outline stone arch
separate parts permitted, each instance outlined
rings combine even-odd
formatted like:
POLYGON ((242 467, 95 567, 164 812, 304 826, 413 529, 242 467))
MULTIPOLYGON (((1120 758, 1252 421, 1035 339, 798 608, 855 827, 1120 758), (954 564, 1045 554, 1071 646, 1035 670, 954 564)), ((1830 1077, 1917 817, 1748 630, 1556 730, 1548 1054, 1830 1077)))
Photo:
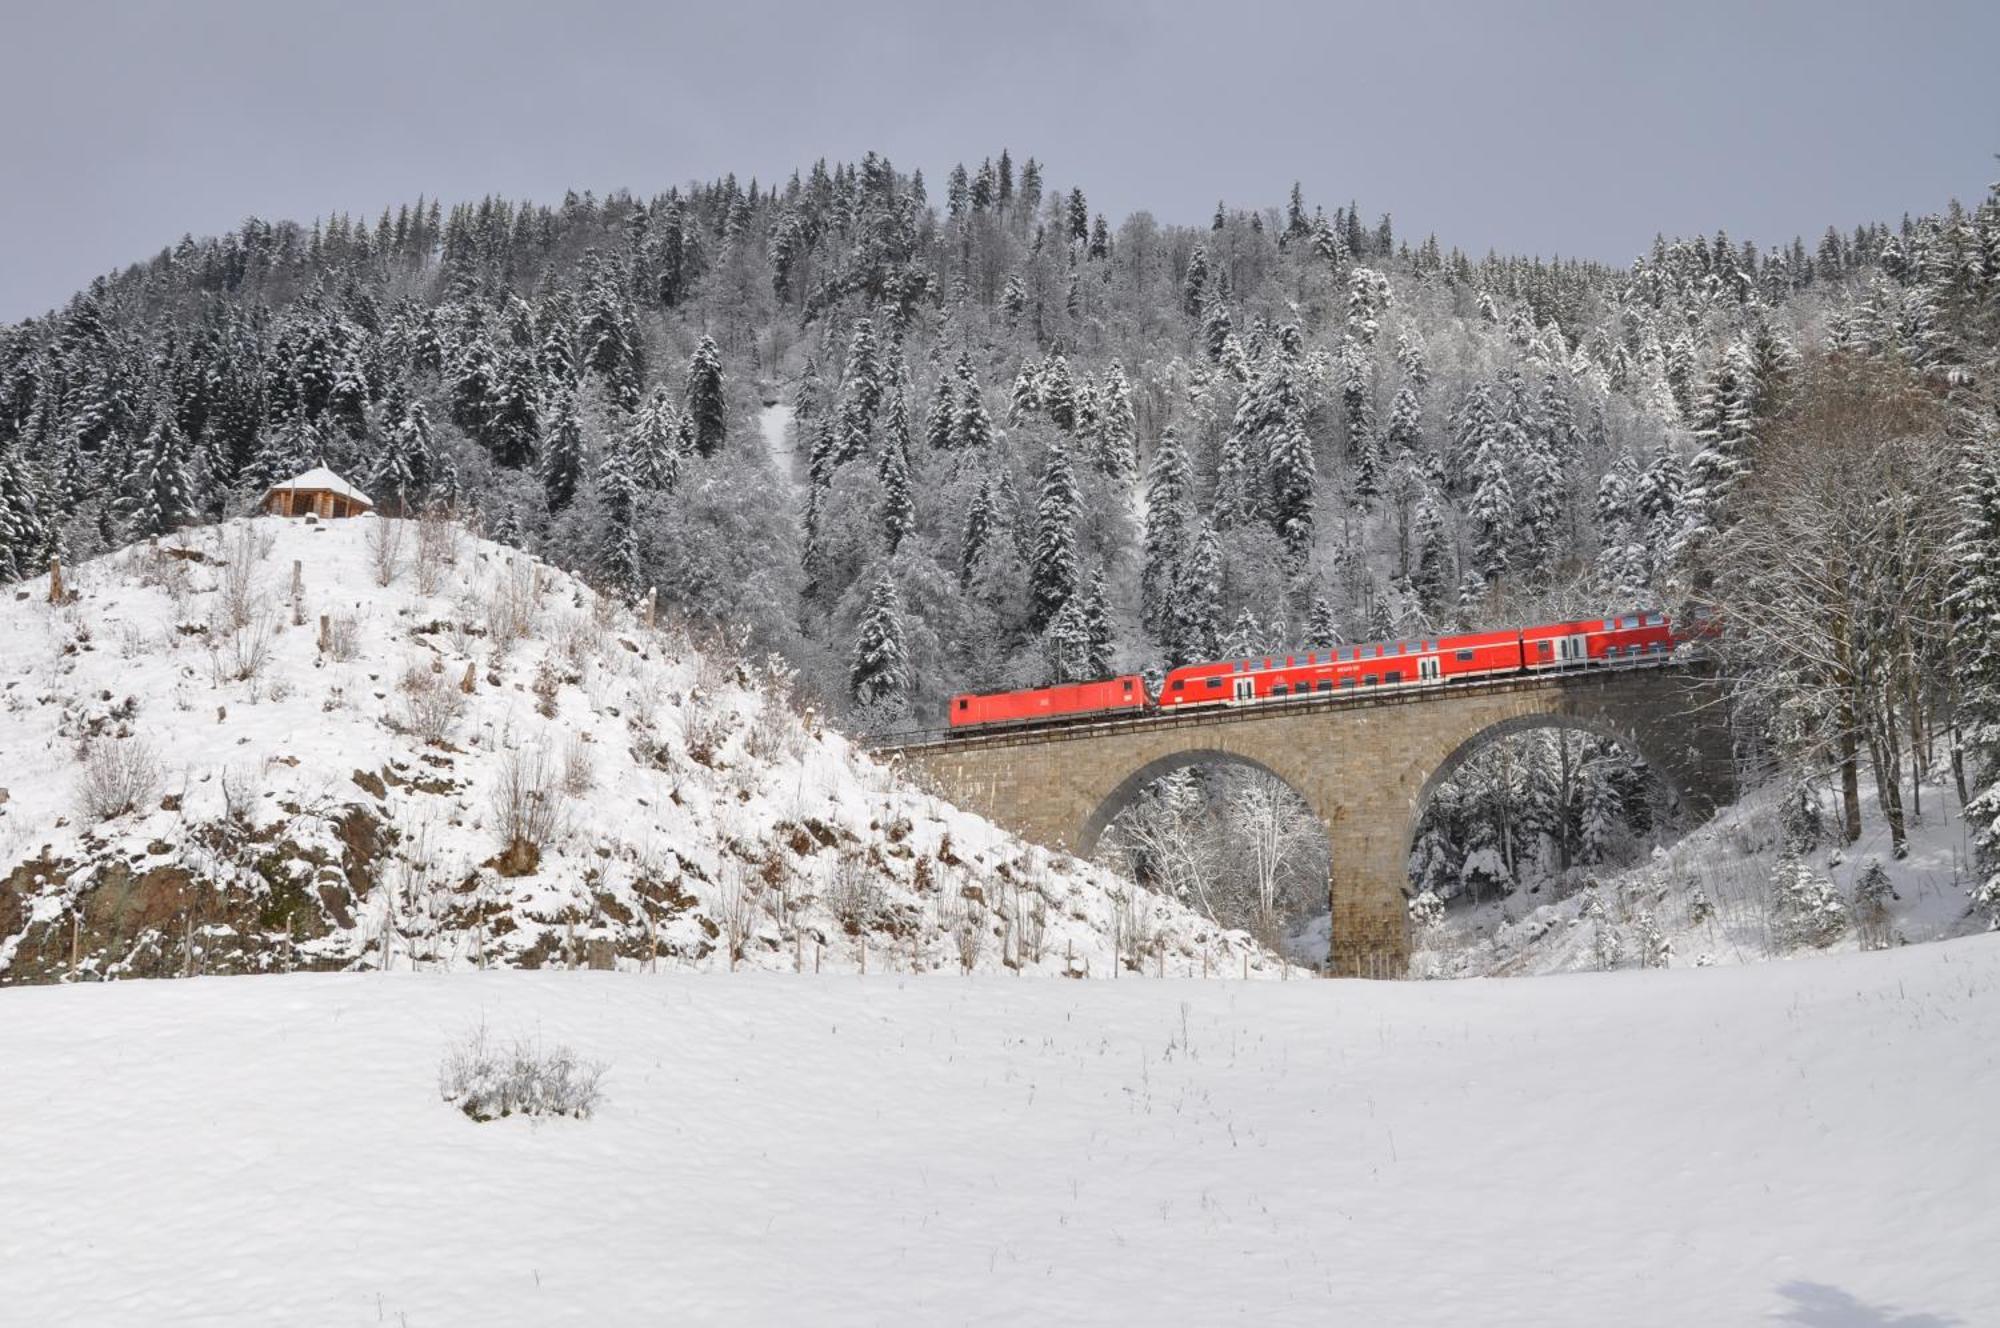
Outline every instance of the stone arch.
POLYGON ((1496 743, 1524 733, 1553 728, 1584 733, 1617 743, 1642 757, 1655 778, 1663 782, 1677 806, 1686 804, 1686 791, 1672 762, 1662 758, 1665 754, 1649 750, 1650 744, 1632 727, 1614 722, 1609 716, 1595 712, 1560 708, 1512 715, 1484 725, 1459 741, 1442 759, 1435 762, 1409 805, 1405 825, 1401 828, 1402 860, 1406 862, 1414 848, 1415 835, 1437 788, 1454 776, 1467 762, 1496 743))
POLYGON ((1158 779, 1188 767, 1211 764, 1233 764, 1260 771, 1286 785, 1311 808, 1325 831, 1326 819, 1322 809, 1315 805, 1307 784, 1254 757, 1222 747, 1201 746, 1180 748, 1147 760, 1099 798, 1083 822, 1076 843, 1077 855, 1087 860, 1095 857, 1103 834, 1124 810, 1130 807, 1143 789, 1158 779))

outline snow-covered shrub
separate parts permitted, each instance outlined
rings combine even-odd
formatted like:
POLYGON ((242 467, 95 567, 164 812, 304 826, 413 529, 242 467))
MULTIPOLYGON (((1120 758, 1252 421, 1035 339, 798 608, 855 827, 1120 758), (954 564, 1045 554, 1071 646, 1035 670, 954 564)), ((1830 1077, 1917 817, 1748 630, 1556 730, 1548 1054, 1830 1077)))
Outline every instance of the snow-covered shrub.
POLYGON ((334 615, 329 620, 325 641, 327 654, 335 661, 348 662, 357 658, 359 653, 359 621, 352 615, 334 615))
POLYGON ((1594 922, 1593 945, 1592 952, 1595 965, 1601 972, 1616 969, 1625 957, 1625 945, 1622 933, 1608 917, 1600 917, 1594 922))
POLYGON ((590 792, 595 783, 595 768, 589 745, 580 734, 573 734, 565 744, 562 785, 564 793, 573 797, 580 797, 590 792))
POLYGON ((386 587, 392 584, 400 568, 404 538, 404 521, 378 517, 368 520, 367 546, 375 582, 379 586, 386 587))
POLYGON ((1848 921, 1846 907, 1831 881, 1817 874, 1796 857, 1788 856, 1780 863, 1773 885, 1773 922, 1778 943, 1787 950, 1803 946, 1822 947, 1829 944, 1845 931, 1848 921))
POLYGON ((464 706, 464 693, 436 667, 420 662, 414 662, 407 667, 399 685, 402 696, 402 721, 406 731, 428 743, 441 744, 446 741, 464 706))
POLYGON ((1426 888, 1410 900, 1408 906, 1411 927, 1421 936, 1427 937, 1444 921, 1445 907, 1443 902, 1433 890, 1426 888))
POLYGON ((207 639, 213 682, 219 686, 225 683, 254 681, 263 671, 270 658, 279 624, 276 615, 259 601, 254 601, 239 614, 239 607, 226 602, 223 611, 211 618, 207 639))
POLYGON ((509 567, 498 575, 489 589, 484 608, 489 633, 497 649, 503 650, 513 642, 534 635, 537 619, 535 575, 529 559, 523 556, 511 559, 509 567))
POLYGON ((602 1063, 581 1060, 568 1046, 544 1048, 520 1038, 504 1049, 494 1043, 482 1025, 460 1044, 447 1050, 439 1069, 440 1097, 478 1122, 516 1115, 588 1118, 603 1101, 602 1082, 608 1067, 602 1063))
POLYGON ((157 790, 160 774, 159 762, 152 748, 141 740, 96 740, 89 744, 83 757, 77 792, 85 817, 94 822, 105 821, 148 806, 157 790))
POLYGON ((1857 936, 1863 949, 1872 950, 1887 948, 1893 938, 1888 902, 1897 897, 1888 873, 1878 859, 1870 858, 1856 883, 1853 905, 1853 918, 1857 936))
POLYGON ((1669 967, 1673 954, 1672 942, 1651 911, 1641 911, 1635 920, 1641 966, 1648 969, 1669 967))
POLYGON ((836 919, 849 935, 859 934, 873 923, 881 905, 881 892, 873 867, 863 856, 849 853, 841 856, 834 870, 834 878, 829 893, 829 905, 836 919))
POLYGON ((506 858, 517 868, 531 870, 539 861, 541 850, 554 839, 562 826, 565 798, 547 753, 539 747, 509 751, 503 763, 501 776, 493 798, 506 858))
POLYGON ((1783 843, 1787 853, 1799 855, 1809 852, 1822 842, 1824 829, 1822 804, 1817 792, 1810 784, 1800 783, 1787 788, 1779 803, 1778 812, 1783 843))
POLYGON ((761 891, 755 878, 737 860, 731 859, 725 863, 720 902, 721 924, 730 968, 745 957, 745 947, 756 933, 761 891))
POLYGON ((415 569, 419 592, 425 595, 436 594, 443 582, 445 569, 456 564, 458 559, 460 532, 459 524, 437 510, 428 510, 418 519, 415 569))

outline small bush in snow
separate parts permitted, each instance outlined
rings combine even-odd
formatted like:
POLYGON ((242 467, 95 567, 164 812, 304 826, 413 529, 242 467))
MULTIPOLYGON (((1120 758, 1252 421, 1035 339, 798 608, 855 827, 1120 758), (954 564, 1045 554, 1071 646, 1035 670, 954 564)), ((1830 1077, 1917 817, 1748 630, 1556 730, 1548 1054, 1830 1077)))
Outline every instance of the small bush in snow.
POLYGON ((438 744, 446 741, 464 706, 464 696, 458 686, 441 673, 422 663, 413 663, 406 670, 399 686, 402 696, 402 716, 405 729, 427 743, 438 744))
POLYGON ((352 615, 337 615, 329 619, 326 641, 327 653, 336 662, 350 662, 359 656, 359 627, 357 619, 352 615))
POLYGON ((1408 906, 1411 926, 1421 935, 1427 935, 1444 921, 1445 907, 1439 896, 1433 890, 1426 888, 1411 899, 1408 906))
POLYGON ((1785 949, 1827 946, 1845 931, 1848 921, 1847 910, 1832 882, 1814 872, 1797 858, 1788 855, 1780 864, 1773 885, 1773 922, 1777 941, 1785 949))
POLYGON ((1652 969, 1669 967, 1673 954, 1673 948, 1670 940, 1651 911, 1641 911, 1635 920, 1641 966, 1652 969))
POLYGON ((94 822, 105 821, 149 805, 157 790, 160 774, 158 759, 147 744, 134 740, 98 740, 89 745, 83 758, 83 770, 78 782, 78 797, 86 817, 94 822))
POLYGON ((510 751, 503 765, 500 781, 495 791, 494 805, 505 847, 504 852, 515 874, 524 874, 539 863, 541 850, 555 837, 562 823, 564 806, 562 790, 545 750, 538 748, 510 751))
POLYGON ((457 523, 438 510, 432 509, 424 512, 417 522, 416 572, 419 592, 425 595, 437 594, 443 582, 445 569, 458 563, 459 529, 457 523))
POLYGON ((587 743, 580 734, 571 736, 565 746, 562 783, 564 793, 573 797, 580 797, 589 793, 595 785, 594 762, 587 743))
POLYGON ((478 1122, 518 1115, 588 1118, 603 1101, 602 1081, 607 1067, 601 1063, 583 1061, 566 1045, 547 1049, 520 1039, 503 1048, 491 1040, 483 1026, 447 1052, 438 1071, 440 1096, 478 1122))
POLYGON ((854 855, 843 855, 836 866, 834 880, 829 895, 829 905, 836 919, 849 935, 858 935, 872 923, 880 907, 881 893, 872 869, 865 859, 854 855))
POLYGON ((1857 936, 1863 949, 1872 950, 1887 948, 1891 942, 1892 930, 1888 902, 1897 897, 1887 871, 1877 859, 1870 858, 1856 884, 1853 912, 1857 936))
POLYGON ((367 545, 376 584, 383 587, 391 586, 400 567, 405 525, 403 521, 386 518, 370 518, 367 530, 367 545))
POLYGON ((212 618, 207 636, 213 682, 219 686, 225 683, 254 681, 262 672, 270 657, 279 624, 276 615, 259 601, 254 601, 246 608, 226 602, 222 611, 212 618))

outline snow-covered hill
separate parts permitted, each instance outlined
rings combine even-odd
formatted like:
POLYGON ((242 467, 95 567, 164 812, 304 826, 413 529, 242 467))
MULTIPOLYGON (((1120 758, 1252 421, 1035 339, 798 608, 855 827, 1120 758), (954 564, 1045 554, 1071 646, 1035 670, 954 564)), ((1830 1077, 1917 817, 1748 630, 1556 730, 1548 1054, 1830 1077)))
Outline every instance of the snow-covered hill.
POLYGON ((1017 1324, 1333 1323, 1415 1325, 1991 1325, 2000 1301, 2000 1152, 1987 1145, 2000 1096, 2000 936, 1726 969, 1435 983, 1094 982, 757 974, 325 974, 0 990, 0 1319, 26 1324, 1017 1324), (590 1120, 472 1122, 438 1097, 440 1059, 476 1026, 608 1063, 602 1105, 590 1120))
MULTIPOLYGON (((1853 846, 1837 844, 1832 794, 1824 795, 1819 840, 1795 857, 1824 916, 1813 921, 1811 939, 1800 939, 1783 890, 1785 856, 1776 785, 1760 788, 1634 868, 1580 875, 1580 881, 1548 880, 1477 907, 1448 912, 1435 927, 1417 927, 1412 973, 1420 977, 1510 976, 1611 968, 1731 965, 1799 955, 1895 947, 1970 935, 1988 929, 1989 919, 1972 897, 1982 878, 1959 803, 1949 783, 1923 787, 1921 816, 1913 809, 1905 858, 1897 859, 1871 790, 1863 792, 1864 834, 1853 846), (1863 881, 1878 867, 1888 892, 1871 896, 1863 881)), ((1323 932, 1300 939, 1299 946, 1325 945, 1323 932)))
POLYGON ((903 782, 792 704, 783 666, 738 661, 725 642, 701 642, 597 595, 568 575, 446 523, 366 519, 325 523, 262 518, 191 530, 69 570, 65 603, 50 605, 45 579, 18 586, 0 615, 0 983, 317 968, 550 967, 956 970, 1007 966, 1110 977, 1114 951, 1145 971, 1278 974, 1277 963, 1251 943, 1107 872, 1029 846, 903 782))

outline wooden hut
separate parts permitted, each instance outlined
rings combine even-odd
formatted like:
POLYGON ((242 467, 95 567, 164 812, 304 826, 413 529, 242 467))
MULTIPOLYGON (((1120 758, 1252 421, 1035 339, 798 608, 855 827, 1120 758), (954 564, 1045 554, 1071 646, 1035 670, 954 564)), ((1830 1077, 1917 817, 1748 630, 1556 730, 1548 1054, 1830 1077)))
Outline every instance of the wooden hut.
POLYGON ((374 505, 368 497, 335 472, 323 466, 308 471, 292 479, 273 486, 264 494, 261 505, 266 513, 283 516, 299 516, 312 515, 326 519, 355 516, 372 509, 374 505))

